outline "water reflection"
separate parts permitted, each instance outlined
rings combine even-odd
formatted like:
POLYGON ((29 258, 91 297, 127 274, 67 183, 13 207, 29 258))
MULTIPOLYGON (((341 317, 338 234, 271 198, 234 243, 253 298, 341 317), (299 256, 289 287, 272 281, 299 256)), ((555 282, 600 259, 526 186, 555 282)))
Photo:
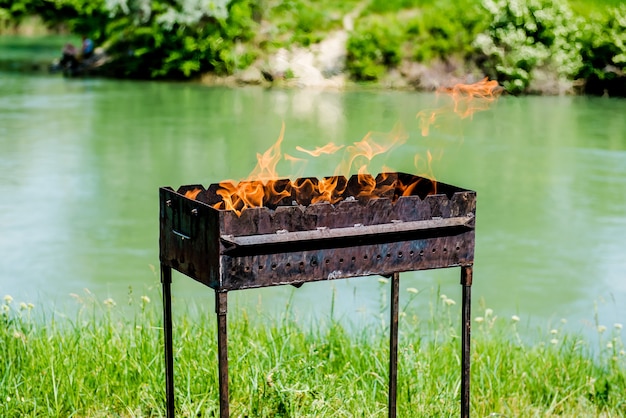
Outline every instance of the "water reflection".
MULTIPOLYGON (((626 175, 625 102, 611 99, 522 97, 503 97, 490 111, 476 114, 473 120, 457 121, 450 118, 423 139, 415 116, 419 110, 443 105, 435 96, 402 92, 325 92, 319 91, 209 88, 190 84, 140 83, 97 80, 70 80, 2 74, 0 78, 0 251, 0 291, 28 301, 62 300, 86 287, 101 297, 124 299, 129 285, 139 290, 157 284, 158 186, 216 182, 225 178, 244 178, 256 164, 255 154, 268 148, 277 139, 283 120, 287 128, 282 151, 303 157, 294 151, 297 144, 312 148, 331 142, 348 145, 363 138, 368 131, 389 132, 400 122, 409 136, 408 143, 388 156, 374 160, 374 173, 385 167, 414 172, 414 155, 429 149, 439 157, 434 163, 434 173, 443 181, 478 191, 478 209, 475 294, 501 315, 532 316, 542 323, 551 318, 568 317, 574 325, 592 317, 594 300, 602 298, 608 302, 599 307, 607 322, 622 322, 626 309, 617 302, 625 298, 626 175)), ((309 284, 296 291, 289 287, 236 293, 232 301, 239 306, 255 306, 260 296, 268 309, 282 310, 292 295, 293 307, 304 316, 313 310, 318 317, 328 314, 334 294, 336 315, 352 321, 377 319, 385 292, 376 277, 309 284)), ((459 271, 455 270, 402 274, 402 288, 413 287, 426 291, 417 300, 427 307, 430 289, 438 287, 451 298, 459 294, 459 271)), ((174 292, 180 304, 189 298, 212 304, 211 290, 176 275, 174 292)), ((301 175, 332 175, 341 156, 310 160, 301 175)), ((288 163, 281 167, 286 174, 293 172, 288 163)))

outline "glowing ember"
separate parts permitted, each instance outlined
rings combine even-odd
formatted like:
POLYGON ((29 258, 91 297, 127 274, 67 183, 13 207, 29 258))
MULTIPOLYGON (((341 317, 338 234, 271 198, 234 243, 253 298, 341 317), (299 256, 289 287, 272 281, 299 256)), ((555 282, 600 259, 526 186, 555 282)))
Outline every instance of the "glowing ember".
POLYGON ((192 200, 196 199, 197 195, 200 193, 201 189, 197 188, 196 189, 190 190, 189 190, 184 194, 185 196, 186 197, 192 200))

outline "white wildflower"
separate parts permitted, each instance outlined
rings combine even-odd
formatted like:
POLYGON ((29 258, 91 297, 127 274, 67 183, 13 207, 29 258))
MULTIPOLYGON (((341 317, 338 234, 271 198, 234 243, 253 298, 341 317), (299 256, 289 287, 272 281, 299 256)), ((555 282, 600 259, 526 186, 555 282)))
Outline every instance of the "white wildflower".
POLYGON ((25 302, 21 302, 20 305, 20 309, 23 310, 27 309, 28 307, 26 303, 25 302))
POLYGON ((27 302, 27 307, 30 311, 31 310, 34 308, 34 304, 29 302, 28 304, 27 302))
POLYGON ((620 330, 624 327, 623 326, 621 323, 615 323, 614 326, 615 329, 620 330))
POLYGON ((475 318, 475 322, 476 322, 480 323, 484 321, 484 318, 480 316, 479 316, 475 318))
POLYGON ((4 296, 4 301, 8 304, 9 304, 13 301, 13 297, 7 294, 7 295, 4 296))
POLYGON ((18 331, 14 331, 13 333, 13 337, 17 339, 23 338, 22 337, 22 333, 18 331))
POLYGON ((116 303, 112 298, 108 298, 103 301, 103 302, 106 306, 110 307, 114 307, 116 304, 116 303))
POLYGON ((485 317, 488 317, 493 315, 493 309, 489 308, 488 308, 486 309, 485 310, 485 317))
POLYGON ((446 300, 447 298, 448 297, 444 294, 441 294, 440 297, 442 300, 446 300))
POLYGON ((410 287, 406 289, 408 293, 418 294, 416 293, 418 293, 418 289, 411 287, 410 287))
POLYGON ((558 339, 554 338, 550 340, 550 343, 554 345, 558 344, 559 340, 558 342, 558 339))
POLYGON ((388 279, 382 277, 378 279, 378 282, 382 284, 386 284, 388 283, 388 279))
POLYGON ((520 321, 520 317, 516 315, 513 315, 511 318, 513 322, 518 322, 520 321))
POLYGON ((606 330, 606 326, 602 325, 599 325, 597 328, 598 332, 601 333, 605 332, 606 330))
POLYGON ((448 306, 455 305, 456 303, 453 299, 447 298, 444 301, 444 303, 448 306))
POLYGON ((608 348, 606 349, 611 349, 613 348, 613 344, 610 342, 608 342, 606 346, 608 348))
POLYGON ((557 329, 553 329, 549 332, 553 335, 554 335, 558 334, 558 330, 557 329))
POLYGON ((148 296, 144 295, 142 296, 141 297, 142 302, 146 304, 150 303, 150 298, 148 296))

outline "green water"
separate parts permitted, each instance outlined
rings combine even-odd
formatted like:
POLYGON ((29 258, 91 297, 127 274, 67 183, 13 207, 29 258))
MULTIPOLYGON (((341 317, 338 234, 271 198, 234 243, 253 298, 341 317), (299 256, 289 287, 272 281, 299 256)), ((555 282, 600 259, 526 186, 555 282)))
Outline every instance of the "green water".
POLYGON ((44 37, 40 36, 34 37, 4 35, 0 35, 0 71, 46 72, 51 62, 55 59, 60 58, 62 46, 68 42, 78 46, 82 40, 78 37, 69 35, 59 35, 44 37))
MULTIPOLYGON (((626 321, 626 100, 576 97, 503 97, 489 109, 463 121, 449 116, 424 139, 415 116, 422 109, 449 106, 445 98, 409 92, 330 92, 252 88, 233 89, 185 84, 99 80, 69 80, 54 76, 0 73, 0 295, 10 294, 17 300, 53 306, 73 306, 69 293, 83 294, 85 287, 101 300, 111 297, 123 305, 130 285, 137 296, 158 285, 158 187, 244 178, 254 166, 256 153, 266 150, 278 137, 283 121, 286 128, 282 151, 295 157, 306 157, 294 149, 298 144, 310 149, 331 142, 348 146, 371 131, 389 132, 400 122, 409 137, 405 145, 371 164, 374 174, 385 167, 415 173, 414 156, 430 150, 434 157, 431 170, 442 181, 478 191, 475 274, 473 290, 476 313, 480 314, 481 299, 500 316, 516 315, 546 325, 564 318, 576 329, 592 326, 595 304, 603 324, 626 321)), ((235 306, 255 309, 260 299, 265 312, 280 312, 289 301, 300 316, 329 316, 334 293, 334 314, 350 322, 370 321, 380 313, 384 290, 376 277, 307 284, 298 290, 289 287, 233 292, 235 306)), ((415 287, 422 291, 416 302, 428 305, 432 288, 460 301, 459 270, 452 269, 402 274, 400 288, 415 287)), ((176 273, 173 288, 177 307, 188 301, 213 304, 212 291, 176 273)), ((293 168, 286 162, 279 167, 282 174, 321 176, 332 174, 340 157, 326 157, 293 168)))

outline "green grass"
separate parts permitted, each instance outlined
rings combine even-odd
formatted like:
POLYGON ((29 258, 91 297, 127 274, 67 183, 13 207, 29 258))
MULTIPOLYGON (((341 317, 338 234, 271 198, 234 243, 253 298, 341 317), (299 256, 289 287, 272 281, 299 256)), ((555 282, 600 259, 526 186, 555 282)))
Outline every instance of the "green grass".
MULTIPOLYGON (((41 416, 42 417, 164 416, 164 376, 159 295, 129 296, 129 303, 99 300, 87 293, 75 297, 78 308, 70 316, 5 298, 0 304, 0 417, 41 416)), ((330 316, 313 324, 302 324, 288 307, 280 318, 269 318, 261 311, 234 310, 229 318, 229 344, 231 403, 231 416, 268 417, 386 417, 388 340, 387 316, 382 306, 380 320, 362 330, 348 331, 330 316)), ((518 318, 500 318, 488 308, 475 313, 472 338, 472 417, 551 417, 619 417, 626 416, 626 359, 620 324, 599 327, 598 344, 558 329, 541 332, 521 326, 518 318)), ((459 416, 460 357, 459 306, 443 295, 415 294, 411 288, 401 309, 399 359, 398 417, 459 416), (417 298, 431 308, 424 315, 416 312, 417 298)), ((174 322, 175 372, 177 411, 180 416, 215 416, 218 409, 215 316, 211 308, 179 306, 185 301, 177 300, 174 322)))

